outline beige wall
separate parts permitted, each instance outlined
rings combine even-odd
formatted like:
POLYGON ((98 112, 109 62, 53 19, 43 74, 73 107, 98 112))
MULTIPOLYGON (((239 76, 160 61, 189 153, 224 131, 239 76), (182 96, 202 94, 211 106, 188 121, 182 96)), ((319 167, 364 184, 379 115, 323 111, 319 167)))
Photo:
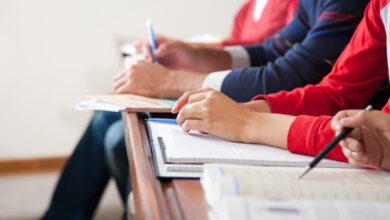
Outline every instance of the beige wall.
POLYGON ((233 15, 245 0, 107 0, 0 0, 0 104, 0 160, 20 158, 27 158, 66 155, 72 151, 87 123, 92 113, 76 111, 73 107, 82 94, 102 92, 110 88, 113 74, 117 71, 117 63, 114 36, 137 36, 145 33, 145 20, 151 17, 156 32, 177 37, 182 37, 205 33, 225 36, 229 33, 233 15))

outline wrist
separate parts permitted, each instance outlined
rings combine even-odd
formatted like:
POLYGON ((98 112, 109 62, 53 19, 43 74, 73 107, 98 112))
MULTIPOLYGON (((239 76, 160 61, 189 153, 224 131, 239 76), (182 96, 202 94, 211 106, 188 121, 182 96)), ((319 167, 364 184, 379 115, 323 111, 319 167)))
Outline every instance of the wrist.
POLYGON ((198 73, 194 72, 184 71, 169 70, 168 72, 168 76, 164 87, 164 91, 165 91, 169 98, 177 99, 187 91, 191 91, 196 90, 201 88, 204 80, 206 78, 207 74, 198 73))
POLYGON ((386 146, 384 149, 383 156, 382 160, 381 169, 384 170, 390 171, 390 146, 386 146))
POLYGON ((265 100, 256 100, 252 101, 244 103, 242 104, 244 105, 248 108, 252 110, 252 111, 259 112, 267 113, 271 113, 271 109, 267 101, 265 100))

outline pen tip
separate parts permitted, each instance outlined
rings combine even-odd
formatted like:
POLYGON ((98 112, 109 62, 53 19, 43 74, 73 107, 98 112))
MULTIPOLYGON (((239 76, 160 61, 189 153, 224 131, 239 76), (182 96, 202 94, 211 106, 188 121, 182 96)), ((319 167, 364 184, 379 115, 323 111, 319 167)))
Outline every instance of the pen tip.
POLYGON ((147 20, 146 22, 147 26, 151 26, 151 19, 149 19, 151 18, 147 19, 147 20))
POLYGON ((304 169, 304 173, 303 171, 298 178, 299 179, 301 179, 310 171, 311 167, 307 166, 305 170, 304 169))

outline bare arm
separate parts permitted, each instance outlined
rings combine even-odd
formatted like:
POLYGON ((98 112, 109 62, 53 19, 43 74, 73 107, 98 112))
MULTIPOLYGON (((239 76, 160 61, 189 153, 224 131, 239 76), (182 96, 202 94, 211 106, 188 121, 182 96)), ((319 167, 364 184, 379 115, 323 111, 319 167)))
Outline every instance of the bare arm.
POLYGON ((285 149, 287 148, 287 137, 290 126, 295 117, 291 116, 277 114, 261 113, 254 111, 247 105, 237 103, 223 94, 209 88, 186 93, 178 100, 176 105, 172 110, 173 114, 181 110, 177 118, 178 123, 186 133, 191 130, 196 130, 229 140, 238 142, 266 144, 285 149), (185 108, 181 109, 184 104, 188 104, 185 108))

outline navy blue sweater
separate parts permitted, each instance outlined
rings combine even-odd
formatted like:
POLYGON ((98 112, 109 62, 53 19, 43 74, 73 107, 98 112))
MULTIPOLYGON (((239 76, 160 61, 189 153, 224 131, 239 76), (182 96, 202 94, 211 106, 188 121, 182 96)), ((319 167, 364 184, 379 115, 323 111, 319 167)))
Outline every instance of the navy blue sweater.
POLYGON ((370 0, 300 0, 297 6, 297 10, 294 15, 294 19, 284 28, 261 45, 256 45, 245 47, 250 57, 250 61, 252 67, 234 70, 227 75, 223 81, 221 91, 235 100, 239 102, 249 101, 253 97, 258 94, 264 94, 273 93, 284 90, 290 90, 310 84, 316 84, 330 71, 334 63, 345 47, 348 43, 364 13, 364 9, 370 0))

